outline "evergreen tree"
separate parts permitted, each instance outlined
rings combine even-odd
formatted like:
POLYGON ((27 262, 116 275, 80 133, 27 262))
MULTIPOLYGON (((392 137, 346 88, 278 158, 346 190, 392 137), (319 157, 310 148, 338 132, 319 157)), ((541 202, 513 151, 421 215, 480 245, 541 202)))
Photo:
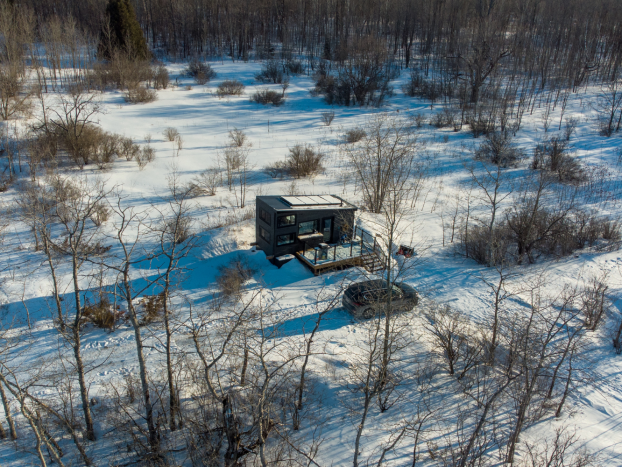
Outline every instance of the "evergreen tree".
POLYGON ((100 58, 109 59, 112 57, 114 51, 119 50, 125 52, 131 59, 148 59, 150 55, 146 41, 134 10, 129 0, 110 0, 106 9, 107 16, 109 20, 109 28, 104 27, 100 35, 100 40, 98 48, 98 54, 100 58))

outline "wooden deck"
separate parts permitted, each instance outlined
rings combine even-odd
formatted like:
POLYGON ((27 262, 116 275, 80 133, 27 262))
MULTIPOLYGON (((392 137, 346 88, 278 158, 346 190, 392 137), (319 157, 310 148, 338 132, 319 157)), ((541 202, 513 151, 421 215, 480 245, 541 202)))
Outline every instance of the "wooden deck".
POLYGON ((315 264, 304 256, 303 251, 295 253, 296 257, 313 271, 314 275, 318 275, 324 272, 336 269, 341 269, 354 266, 363 266, 363 258, 360 256, 355 256, 343 259, 339 259, 335 261, 325 261, 315 264))

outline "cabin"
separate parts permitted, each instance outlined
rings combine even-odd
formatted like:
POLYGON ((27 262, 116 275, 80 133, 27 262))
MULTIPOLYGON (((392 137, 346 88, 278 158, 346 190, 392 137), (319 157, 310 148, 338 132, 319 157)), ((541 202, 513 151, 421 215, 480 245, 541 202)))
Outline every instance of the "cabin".
POLYGON ((257 196, 256 201, 256 243, 259 248, 264 251, 268 259, 290 255, 320 246, 339 243, 342 238, 351 236, 354 223, 355 212, 358 208, 339 197, 334 195, 301 195, 299 196, 257 196))

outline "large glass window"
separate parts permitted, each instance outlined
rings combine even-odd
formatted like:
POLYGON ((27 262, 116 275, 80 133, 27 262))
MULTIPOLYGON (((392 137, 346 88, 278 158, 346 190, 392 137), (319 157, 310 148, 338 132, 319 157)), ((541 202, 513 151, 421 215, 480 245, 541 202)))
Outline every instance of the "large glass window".
POLYGON ((261 208, 259 208, 259 216, 261 220, 262 220, 269 225, 271 225, 271 218, 270 214, 263 209, 261 208))
POLYGON ((277 227, 280 228, 284 227, 293 226, 296 224, 296 215, 291 215, 281 216, 277 218, 277 227))
POLYGON ((312 233, 318 230, 318 220, 311 220, 313 221, 308 221, 299 223, 298 226, 298 234, 301 235, 312 233))
POLYGON ((260 226, 259 229, 259 234, 261 238, 268 242, 270 242, 270 234, 267 230, 260 226))
POLYGON ((289 233, 291 234, 279 235, 277 237, 277 246, 292 244, 295 242, 295 236, 293 233, 289 233))

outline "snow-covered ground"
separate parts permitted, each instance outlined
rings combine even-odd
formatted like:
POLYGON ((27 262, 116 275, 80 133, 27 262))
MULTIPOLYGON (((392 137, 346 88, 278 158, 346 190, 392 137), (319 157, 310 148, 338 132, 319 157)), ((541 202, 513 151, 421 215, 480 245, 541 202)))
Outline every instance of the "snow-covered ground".
MULTIPOLYGON (((175 170, 184 183, 216 163, 233 127, 244 131, 252 144, 249 157, 253 166, 249 200, 260 194, 337 194, 357 204, 359 195, 343 176, 345 168, 339 149, 345 130, 363 125, 369 117, 382 111, 405 117, 419 112, 429 118, 443 107, 406 97, 398 89, 406 74, 394 84, 396 92, 382 108, 330 107, 319 97, 311 97, 312 79, 307 76, 292 77, 283 107, 262 106, 248 101, 253 90, 272 86, 257 84, 252 77, 260 70, 261 63, 213 62, 217 77, 205 87, 196 85, 186 78, 178 77, 178 85, 159 91, 157 101, 143 105, 128 105, 119 91, 101 94, 104 113, 98 117, 103 129, 130 137, 142 145, 151 134, 151 144, 156 150, 156 160, 141 171, 134 161, 117 160, 107 173, 85 168, 89 177, 102 177, 109 187, 116 186, 125 194, 124 204, 143 208, 164 203, 168 175, 175 170), (272 179, 261 170, 268 163, 282 160, 295 144, 312 144, 327 154, 325 173, 311 179, 272 179), (245 95, 220 100, 215 93, 216 85, 223 79, 238 79, 246 85, 245 95), (176 127, 184 142, 180 151, 162 135, 166 127, 176 127), (331 110, 336 114, 331 126, 324 125, 321 113, 331 110)), ((481 142, 465 130, 438 129, 425 125, 418 134, 431 165, 422 196, 404 221, 402 243, 418 245, 417 266, 406 280, 420 291, 425 300, 448 305, 476 321, 482 319, 492 304, 492 294, 479 276, 494 279, 494 272, 456 254, 446 232, 443 246, 443 212, 445 223, 455 197, 469 177, 463 162, 473 159, 469 148, 481 142)), ((258 270, 251 286, 263 284, 278 301, 279 319, 283 328, 295 337, 317 317, 314 302, 319 289, 337 290, 342 280, 353 280, 357 270, 330 273, 316 277, 298 261, 291 261, 279 269, 268 262, 262 252, 253 250, 254 219, 218 229, 204 229, 237 210, 234 197, 223 187, 215 196, 194 198, 192 213, 201 243, 184 265, 188 270, 183 287, 186 295, 197 302, 214 292, 216 269, 240 253, 258 270)), ((597 454, 602 465, 622 465, 622 358, 614 354, 608 326, 590 336, 594 379, 573 392, 562 417, 544 419, 526 431, 521 440, 538 440, 550 435, 553 428, 563 424, 575 428, 583 446, 597 454)), ((56 361, 58 352, 67 352, 51 321, 51 286, 44 265, 34 266, 38 260, 27 227, 15 222, 8 228, 5 243, 8 247, 0 261, 12 265, 3 288, 3 323, 13 322, 15 331, 30 333, 29 344, 13 351, 22 372, 33 372, 56 361), (26 309, 33 329, 27 330, 26 309)), ((327 415, 322 431, 323 442, 316 461, 321 465, 350 465, 353 456, 356 419, 342 402, 349 394, 339 378, 355 350, 365 326, 337 307, 322 324, 316 345, 322 352, 311 360, 316 382, 314 391, 322 398, 322 412, 327 415)), ((91 398, 105 397, 107 385, 120 383, 125 375, 138 373, 131 325, 123 323, 114 333, 90 328, 83 337, 84 358, 94 369, 86 375, 91 398)), ((583 250, 571 256, 519 268, 522 277, 545 274, 547 291, 561 290, 564 284, 576 285, 592 275, 608 272, 611 298, 622 292, 622 254, 618 251, 583 250)), ((616 182, 622 174, 617 152, 621 137, 604 138, 598 135, 593 112, 586 97, 598 91, 592 88, 571 96, 564 117, 578 117, 579 125, 571 141, 577 158, 587 166, 605 165, 616 182)), ((400 412, 373 413, 364 436, 364 459, 388 439, 390 429, 412 406, 400 412)), ((546 136, 538 107, 532 115, 525 116, 515 142, 529 151, 546 136)), ((30 448, 19 440, 14 443, 0 442, 0 466, 36 465, 37 461, 30 448)), ((163 330, 154 324, 146 335, 146 359, 154 366, 164 363, 163 330)), ((113 461, 101 424, 96 426, 103 441, 88 446, 98 466, 113 461)), ((391 465, 404 465, 413 443, 409 440, 386 461, 391 465)), ((412 336, 423 353, 428 347, 419 329, 420 317, 414 317, 412 336)), ((361 213, 359 224, 373 231, 376 225, 372 215, 361 213)), ((448 420, 459 401, 448 401, 439 417, 448 420)), ((620 197, 607 205, 605 214, 620 215, 620 197)), ((177 348, 190 348, 188 335, 180 332, 175 344, 177 348)), ((560 110, 553 111, 550 134, 555 132, 560 110)), ((38 398, 54 392, 53 388, 35 388, 38 398)), ((60 270, 65 285, 69 286, 69 265, 60 270)), ((518 177, 528 169, 526 161, 512 172, 518 177)), ((168 66, 174 81, 183 66, 168 66)), ((10 189, 0 199, 8 203, 16 191, 10 189)), ((405 372, 414 372, 414 362, 406 365, 405 372)), ((446 376, 439 366, 439 381, 446 376)), ((181 308, 180 322, 188 310, 181 308)))

